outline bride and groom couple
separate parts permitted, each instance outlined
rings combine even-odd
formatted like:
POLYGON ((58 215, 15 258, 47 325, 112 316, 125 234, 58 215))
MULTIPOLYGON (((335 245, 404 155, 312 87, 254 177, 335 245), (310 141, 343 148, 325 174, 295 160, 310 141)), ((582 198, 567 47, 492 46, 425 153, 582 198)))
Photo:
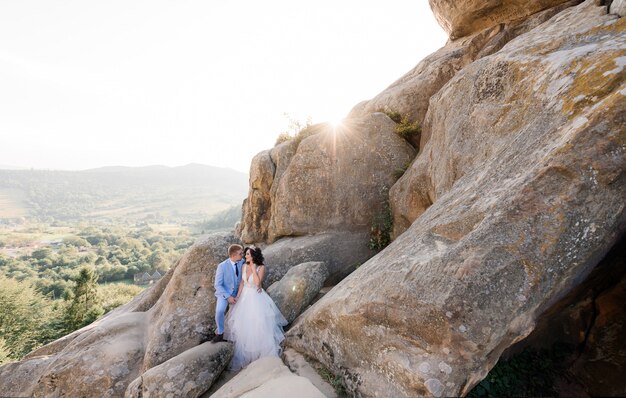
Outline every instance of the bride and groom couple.
POLYGON ((234 355, 230 365, 230 370, 236 370, 242 368, 251 362, 262 357, 280 355, 280 344, 284 338, 282 327, 288 323, 271 298, 262 288, 263 279, 266 273, 263 256, 260 248, 250 247, 243 248, 239 245, 231 245, 228 250, 229 258, 218 265, 215 275, 214 287, 217 300, 215 314, 217 330, 213 343, 227 340, 234 343, 234 355), (224 316, 228 307, 228 314, 224 316))

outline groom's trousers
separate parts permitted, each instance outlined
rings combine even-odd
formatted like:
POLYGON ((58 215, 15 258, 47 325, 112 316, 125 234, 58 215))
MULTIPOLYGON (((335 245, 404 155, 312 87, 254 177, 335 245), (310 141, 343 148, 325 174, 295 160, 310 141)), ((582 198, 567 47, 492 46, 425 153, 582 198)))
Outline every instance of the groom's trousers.
POLYGON ((217 327, 217 331, 216 334, 224 334, 224 317, 226 310, 228 307, 228 300, 220 297, 217 297, 216 309, 215 314, 215 319, 217 327))

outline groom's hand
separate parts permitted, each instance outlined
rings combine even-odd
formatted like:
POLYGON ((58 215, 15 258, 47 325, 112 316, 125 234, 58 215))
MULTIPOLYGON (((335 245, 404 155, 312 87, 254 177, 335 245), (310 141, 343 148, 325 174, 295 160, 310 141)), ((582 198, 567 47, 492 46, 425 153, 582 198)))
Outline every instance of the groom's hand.
POLYGON ((227 300, 229 304, 234 304, 236 303, 236 299, 234 297, 230 296, 227 300))

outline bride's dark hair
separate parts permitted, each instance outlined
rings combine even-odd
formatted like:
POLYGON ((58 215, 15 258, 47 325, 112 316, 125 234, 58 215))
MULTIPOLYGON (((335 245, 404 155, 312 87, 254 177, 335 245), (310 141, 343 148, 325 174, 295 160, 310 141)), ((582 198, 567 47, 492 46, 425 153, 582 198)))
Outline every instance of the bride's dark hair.
POLYGON ((264 265, 264 257, 260 248, 252 247, 246 247, 244 250, 244 256, 249 251, 251 255, 252 259, 253 262, 257 265, 264 265))

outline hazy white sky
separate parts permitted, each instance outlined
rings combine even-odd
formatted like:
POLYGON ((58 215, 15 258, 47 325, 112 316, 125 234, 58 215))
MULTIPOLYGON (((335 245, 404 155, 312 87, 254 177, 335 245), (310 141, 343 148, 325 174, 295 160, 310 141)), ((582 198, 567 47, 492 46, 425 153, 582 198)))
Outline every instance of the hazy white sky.
POLYGON ((138 166, 156 164, 175 166, 193 162, 232 168, 247 172, 253 154, 274 145, 276 136, 288 126, 284 112, 301 121, 310 115, 315 123, 341 118, 358 102, 372 97, 413 67, 418 61, 445 44, 447 37, 437 24, 425 0, 323 0, 302 2, 282 0, 248 1, 156 1, 58 1, 4 0, 0 2, 0 165, 60 169, 81 169, 111 165, 138 166))

